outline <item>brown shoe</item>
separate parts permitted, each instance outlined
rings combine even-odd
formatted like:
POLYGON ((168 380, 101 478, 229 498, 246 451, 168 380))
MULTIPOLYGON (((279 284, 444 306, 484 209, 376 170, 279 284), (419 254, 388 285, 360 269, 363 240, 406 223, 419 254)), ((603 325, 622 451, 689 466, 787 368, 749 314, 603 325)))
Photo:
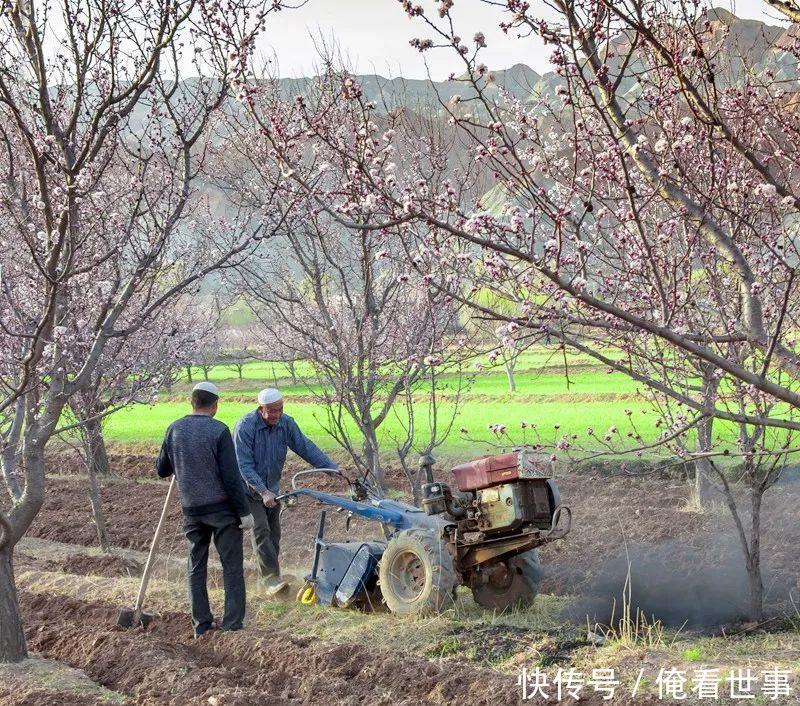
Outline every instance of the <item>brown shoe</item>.
POLYGON ((261 580, 261 585, 266 596, 270 598, 275 597, 287 588, 290 584, 279 576, 273 575, 274 576, 267 577, 261 580))

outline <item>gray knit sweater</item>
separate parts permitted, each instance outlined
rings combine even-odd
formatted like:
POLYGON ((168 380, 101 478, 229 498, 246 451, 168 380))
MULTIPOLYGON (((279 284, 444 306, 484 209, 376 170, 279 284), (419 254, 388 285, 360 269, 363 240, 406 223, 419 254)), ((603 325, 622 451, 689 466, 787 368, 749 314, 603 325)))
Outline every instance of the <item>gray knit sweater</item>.
POLYGON ((244 484, 238 468, 232 438, 228 428, 225 424, 206 415, 190 414, 172 423, 167 430, 156 464, 157 473, 162 479, 175 473, 180 492, 184 515, 195 516, 229 509, 241 518, 247 516, 250 512, 245 494, 244 484))

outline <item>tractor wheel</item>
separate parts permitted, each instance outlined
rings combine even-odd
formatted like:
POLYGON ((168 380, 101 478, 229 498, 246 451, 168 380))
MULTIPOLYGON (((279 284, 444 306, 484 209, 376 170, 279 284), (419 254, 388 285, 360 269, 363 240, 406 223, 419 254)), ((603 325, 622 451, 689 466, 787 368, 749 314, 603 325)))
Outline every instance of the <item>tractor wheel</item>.
POLYGON ((472 588, 474 600, 483 607, 498 610, 505 610, 511 608, 526 608, 533 604, 538 588, 541 572, 539 558, 537 549, 533 549, 511 558, 497 566, 490 574, 487 582, 472 588))
POLYGON ((441 612, 454 604, 454 591, 460 580, 454 569, 453 561, 445 542, 431 531, 419 529, 409 529, 396 534, 389 542, 380 562, 379 569, 380 588, 385 602, 391 612, 402 614, 428 614, 441 612))

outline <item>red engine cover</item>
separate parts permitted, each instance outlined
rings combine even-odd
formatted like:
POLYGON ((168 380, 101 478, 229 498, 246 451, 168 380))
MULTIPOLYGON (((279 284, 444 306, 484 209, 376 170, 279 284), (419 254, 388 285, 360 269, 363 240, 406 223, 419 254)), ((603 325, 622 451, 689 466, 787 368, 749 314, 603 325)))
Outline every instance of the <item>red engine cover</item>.
POLYGON ((517 453, 507 453, 474 460, 454 467, 452 469, 458 489, 463 492, 484 488, 490 486, 515 480, 519 478, 519 459, 517 453))

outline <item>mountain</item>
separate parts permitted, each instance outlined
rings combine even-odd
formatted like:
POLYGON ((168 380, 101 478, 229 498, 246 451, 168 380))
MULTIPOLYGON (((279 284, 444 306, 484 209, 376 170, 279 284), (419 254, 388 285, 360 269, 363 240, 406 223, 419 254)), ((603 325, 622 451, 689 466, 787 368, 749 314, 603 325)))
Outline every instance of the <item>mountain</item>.
MULTIPOLYGON (((403 108, 425 112, 441 110, 443 104, 450 104, 456 96, 467 98, 473 95, 467 74, 445 81, 432 81, 425 79, 388 78, 375 74, 363 74, 354 77, 360 85, 366 99, 375 103, 379 109, 390 111, 403 108)), ((505 90, 516 98, 526 99, 534 94, 543 77, 525 64, 517 64, 507 69, 489 72, 486 88, 487 95, 493 99, 499 97, 501 90, 505 90)), ((279 79, 281 93, 285 96, 306 95, 310 92, 315 80, 314 76, 296 79, 279 79)))
MULTIPOLYGON (((724 56, 731 67, 731 74, 722 78, 724 82, 739 82, 744 64, 757 75, 769 70, 779 78, 795 80, 800 79, 799 63, 796 57, 788 51, 800 37, 800 28, 796 25, 775 26, 757 20, 740 18, 723 8, 712 8, 706 16, 710 34, 710 59, 724 56)), ((466 73, 446 81, 431 81, 422 79, 388 78, 375 74, 365 74, 356 76, 367 99, 376 103, 379 109, 394 110, 401 107, 413 110, 441 112, 443 105, 451 104, 455 95, 467 100, 473 95, 466 73)), ((562 82, 561 78, 553 71, 541 75, 525 64, 520 63, 506 69, 494 70, 490 67, 485 92, 490 99, 498 98, 502 89, 520 100, 556 100, 556 89, 562 82)), ((313 84, 313 76, 299 79, 280 79, 281 91, 288 96, 307 93, 313 84)), ((625 35, 614 39, 614 52, 619 60, 625 55, 629 40, 625 35)), ((636 82, 633 78, 623 84, 623 89, 635 90, 636 82)), ((635 71, 636 61, 627 67, 635 71)), ((706 29, 701 22, 696 29, 706 29)))
MULTIPOLYGON (((770 71, 779 80, 800 80, 800 62, 790 50, 800 43, 800 25, 775 26, 756 20, 739 18, 723 8, 714 8, 707 13, 708 28, 699 23, 697 30, 709 29, 711 36, 707 53, 710 61, 725 56, 726 75, 717 74, 718 86, 742 82, 744 66, 757 76, 770 71)), ((389 78, 376 74, 362 74, 353 76, 361 86, 364 97, 376 105, 378 112, 394 112, 401 109, 434 116, 443 114, 446 109, 462 113, 476 110, 476 104, 468 100, 474 97, 474 91, 465 74, 443 81, 397 77, 389 78), (456 96, 462 98, 462 106, 456 106, 456 96)), ((490 100, 499 100, 503 91, 522 102, 542 102, 541 115, 561 106, 557 90, 563 82, 560 76, 552 71, 540 74, 525 64, 519 63, 505 69, 489 69, 485 75, 484 94, 490 100)), ((318 78, 312 77, 278 79, 280 94, 289 100, 297 95, 310 96, 318 78)), ((635 75, 646 67, 635 58, 626 66, 630 76, 622 81, 619 91, 635 101, 640 88, 635 75)), ((616 72, 627 54, 632 37, 624 34, 614 38, 609 66, 612 75, 616 72)), ((128 129, 137 134, 148 117, 149 108, 144 101, 136 107, 128 129)), ((199 78, 184 81, 178 92, 188 94, 197 89, 199 78)), ((227 109, 235 112, 240 109, 232 100, 227 109)))
MULTIPOLYGON (((797 81, 800 77, 798 58, 790 51, 800 42, 800 25, 775 26, 755 20, 739 18, 726 10, 717 8, 708 12, 706 20, 694 29, 710 33, 711 41, 707 43, 707 58, 718 66, 725 64, 726 72, 716 74, 718 87, 743 82, 745 68, 756 77, 770 71, 778 80, 797 81)), ((476 111, 477 103, 467 100, 475 95, 466 74, 444 81, 384 77, 378 74, 355 75, 365 99, 375 103, 379 113, 399 112, 424 114, 432 122, 442 121, 446 109, 460 114, 476 111), (456 95, 462 99, 461 105, 456 102, 456 95)), ((541 132, 547 132, 553 120, 551 112, 558 114, 561 107, 561 99, 557 91, 563 79, 553 71, 540 74, 525 64, 519 63, 508 68, 486 71, 484 93, 489 100, 499 99, 503 90, 520 101, 540 105, 541 132)), ((310 95, 314 89, 317 77, 279 78, 279 90, 285 98, 310 95)), ((485 192, 479 208, 498 213, 508 200, 508 193, 487 174, 485 192)), ((647 68, 635 54, 627 66, 630 76, 623 80, 618 90, 635 103, 641 90, 636 75, 647 68)), ((609 63, 612 76, 616 72, 627 53, 631 36, 621 35, 614 39, 609 63)), ((203 190, 214 202, 220 214, 230 209, 226 194, 208 183, 203 190)), ((457 153, 453 163, 465 163, 470 160, 468 147, 457 139, 452 146, 457 153)), ((233 112, 239 109, 234 103, 227 108, 233 112)), ((182 90, 192 91, 192 86, 188 83, 182 90)), ((273 247, 280 248, 279 241, 273 247)))

